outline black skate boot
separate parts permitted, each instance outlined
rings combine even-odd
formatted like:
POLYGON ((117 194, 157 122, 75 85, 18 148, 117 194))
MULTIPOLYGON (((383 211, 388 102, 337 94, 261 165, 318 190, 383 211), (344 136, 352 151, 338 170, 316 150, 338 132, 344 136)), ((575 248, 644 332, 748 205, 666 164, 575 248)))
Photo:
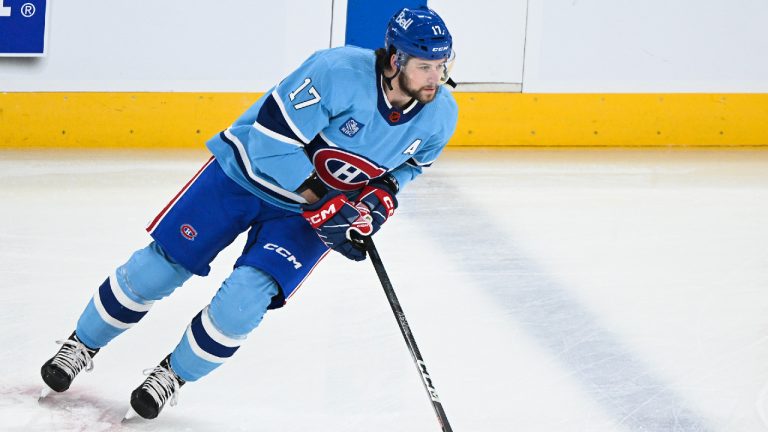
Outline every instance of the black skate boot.
MULTIPOLYGON (((68 389, 76 376, 80 372, 84 369, 87 373, 93 369, 93 364, 92 359, 100 349, 91 349, 82 343, 73 332, 67 340, 60 340, 55 342, 62 345, 58 352, 41 367, 41 375, 44 382, 53 390, 57 392, 62 392, 68 389)), ((44 389, 40 398, 46 397, 50 390, 44 389)))
MULTIPOLYGON (((165 405, 168 400, 173 407, 177 402, 179 388, 185 384, 184 380, 177 376, 170 366, 170 353, 158 366, 153 369, 148 369, 143 372, 149 376, 142 384, 132 392, 130 401, 132 409, 140 416, 146 419, 153 419, 157 417, 165 405)), ((130 410, 125 419, 131 418, 130 410)))

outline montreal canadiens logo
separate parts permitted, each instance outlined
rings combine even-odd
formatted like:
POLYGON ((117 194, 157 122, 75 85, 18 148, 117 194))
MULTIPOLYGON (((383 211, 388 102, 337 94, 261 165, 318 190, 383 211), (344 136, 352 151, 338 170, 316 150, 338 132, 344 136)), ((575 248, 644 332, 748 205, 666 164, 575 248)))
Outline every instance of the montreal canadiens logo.
POLYGON ((342 191, 350 191, 360 189, 371 179, 383 175, 386 170, 361 157, 341 150, 337 148, 325 148, 317 151, 313 157, 313 162, 318 175, 323 182, 335 189, 342 191))
POLYGON ((190 240, 194 240, 197 235, 197 230, 196 232, 195 228, 188 224, 183 224, 180 228, 180 232, 186 239, 190 240))

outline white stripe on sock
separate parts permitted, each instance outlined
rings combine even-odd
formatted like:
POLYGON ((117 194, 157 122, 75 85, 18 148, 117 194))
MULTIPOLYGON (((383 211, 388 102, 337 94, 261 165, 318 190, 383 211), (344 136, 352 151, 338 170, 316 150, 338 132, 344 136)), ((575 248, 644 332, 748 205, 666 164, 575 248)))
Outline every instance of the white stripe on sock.
POLYGON ((111 316, 106 310, 103 305, 100 298, 99 291, 98 289, 94 294, 93 299, 94 305, 101 319, 111 326, 124 330, 132 327, 134 324, 129 324, 119 321, 111 316))
POLYGON ((222 333, 218 329, 213 323, 209 314, 209 306, 206 307, 201 314, 201 319, 203 327, 206 332, 213 340, 222 345, 233 348, 238 347, 242 344, 245 339, 245 336, 239 339, 230 337, 222 333))
POLYGON ((130 310, 137 312, 146 312, 151 308, 154 302, 152 301, 142 304, 130 299, 125 293, 120 286, 117 279, 117 276, 114 272, 109 278, 110 287, 114 295, 120 304, 130 310))
POLYGON ((209 353, 201 348, 197 343, 195 339, 190 325, 187 329, 186 334, 190 347, 195 355, 207 361, 214 363, 223 363, 227 358, 222 358, 209 353))

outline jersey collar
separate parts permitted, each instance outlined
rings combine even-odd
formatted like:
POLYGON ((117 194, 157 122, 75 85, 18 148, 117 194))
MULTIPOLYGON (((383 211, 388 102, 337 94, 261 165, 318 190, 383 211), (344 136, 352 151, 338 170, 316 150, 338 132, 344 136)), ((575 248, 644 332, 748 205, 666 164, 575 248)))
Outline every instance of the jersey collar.
POLYGON ((414 99, 403 108, 399 108, 392 106, 386 96, 384 79, 381 73, 377 72, 378 92, 377 104, 379 112, 389 125, 394 126, 407 123, 417 114, 423 109, 424 105, 418 102, 418 100, 414 99))

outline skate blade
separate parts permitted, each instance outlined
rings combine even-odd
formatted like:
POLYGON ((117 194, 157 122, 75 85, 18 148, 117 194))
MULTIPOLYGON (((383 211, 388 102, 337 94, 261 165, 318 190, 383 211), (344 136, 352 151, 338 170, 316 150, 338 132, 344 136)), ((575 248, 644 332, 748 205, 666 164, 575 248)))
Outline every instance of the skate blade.
POLYGON ((52 390, 52 389, 48 387, 44 387, 41 391, 40 396, 39 394, 38 402, 39 402, 45 399, 47 396, 51 394, 52 390))
POLYGON ((133 419, 138 417, 138 414, 132 409, 134 408, 129 408, 128 412, 126 413, 120 423, 124 423, 128 422, 133 419))

